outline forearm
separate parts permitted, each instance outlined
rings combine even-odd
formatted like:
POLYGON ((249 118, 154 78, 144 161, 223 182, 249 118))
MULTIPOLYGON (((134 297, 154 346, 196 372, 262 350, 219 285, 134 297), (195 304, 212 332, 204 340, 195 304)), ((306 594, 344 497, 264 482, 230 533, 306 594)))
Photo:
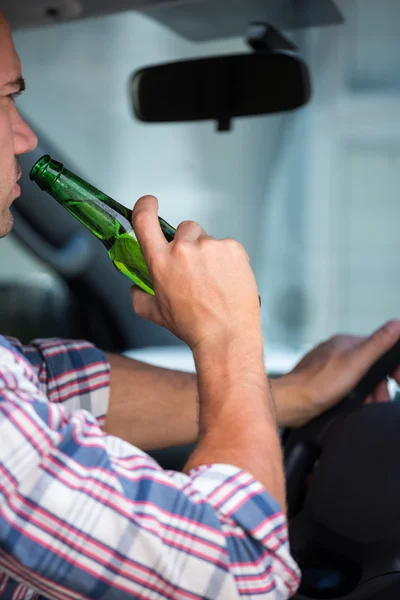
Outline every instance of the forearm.
POLYGON ((110 401, 104 429, 107 433, 117 436, 135 445, 143 450, 150 450, 194 443, 198 436, 197 393, 196 375, 165 369, 150 365, 123 356, 108 354, 108 358, 111 366, 111 378, 110 401))
MULTIPOLYGON (((152 366, 123 356, 108 354, 108 359, 111 366, 111 387, 109 407, 104 428, 106 432, 126 440, 144 450, 148 450, 195 443, 198 438, 198 392, 196 375, 152 366)), ((301 401, 301 391, 296 387, 296 383, 290 375, 270 381, 276 407, 276 419, 279 427, 295 426, 304 412, 301 401)), ((269 398, 268 390, 265 399, 269 398)))
POLYGON ((272 396, 264 369, 262 336, 257 333, 245 336, 234 337, 213 346, 196 350, 194 354, 198 376, 199 398, 199 418, 200 432, 198 445, 185 468, 185 472, 204 464, 231 464, 253 475, 278 502, 284 511, 285 503, 285 492, 282 460, 280 444, 275 418, 275 410, 272 396))

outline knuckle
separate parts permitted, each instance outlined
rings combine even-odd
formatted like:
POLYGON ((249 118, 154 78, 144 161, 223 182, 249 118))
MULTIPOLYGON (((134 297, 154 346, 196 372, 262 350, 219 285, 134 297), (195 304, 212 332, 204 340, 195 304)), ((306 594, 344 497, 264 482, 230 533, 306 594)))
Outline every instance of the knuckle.
POLYGON ((180 238, 181 236, 183 237, 190 238, 194 240, 198 238, 203 231, 201 226, 197 222, 190 220, 186 220, 181 223, 178 227, 176 237, 180 238))
POLYGON ((181 228, 188 229, 196 227, 199 227, 198 223, 192 220, 186 220, 182 222, 181 222, 179 226, 181 228))
POLYGON ((221 253, 221 247, 218 241, 213 238, 204 237, 200 237, 197 244, 202 260, 207 261, 217 261, 221 253))
POLYGON ((210 236, 202 229, 202 234, 199 236, 198 241, 199 243, 203 245, 218 244, 218 239, 217 241, 214 237, 210 236))
POLYGON ((232 238, 228 238, 224 240, 223 240, 225 247, 229 249, 234 252, 243 253, 244 249, 241 243, 236 240, 232 238))
POLYGON ((218 243, 215 239, 203 236, 198 239, 198 244, 200 248, 200 249, 205 250, 217 248, 218 244, 218 243))
POLYGON ((192 247, 192 243, 185 240, 176 240, 173 247, 173 251, 177 258, 181 258, 186 259, 191 253, 192 247))
POLYGON ((237 258, 245 258, 250 263, 250 259, 245 249, 241 243, 235 239, 231 238, 226 238, 228 239, 223 240, 224 246, 225 249, 232 254, 237 258))

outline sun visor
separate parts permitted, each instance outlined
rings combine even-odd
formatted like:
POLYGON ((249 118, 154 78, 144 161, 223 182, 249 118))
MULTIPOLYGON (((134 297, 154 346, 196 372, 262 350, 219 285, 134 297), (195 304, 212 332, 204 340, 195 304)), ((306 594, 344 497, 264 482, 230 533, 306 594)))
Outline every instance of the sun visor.
POLYGON ((198 41, 203 41, 243 35, 251 21, 264 21, 280 29, 294 29, 341 23, 343 18, 332 0, 34 0, 2 0, 1 5, 14 29, 25 27, 31 27, 133 10, 139 11, 164 24, 187 39, 198 41))
POLYGON ((339 24, 343 22, 343 18, 340 12, 332 0, 191 0, 186 2, 168 2, 160 3, 140 9, 141 12, 162 23, 189 40, 201 42, 233 37, 242 36, 246 30, 250 22, 257 21, 269 23, 281 30, 288 30, 339 24))

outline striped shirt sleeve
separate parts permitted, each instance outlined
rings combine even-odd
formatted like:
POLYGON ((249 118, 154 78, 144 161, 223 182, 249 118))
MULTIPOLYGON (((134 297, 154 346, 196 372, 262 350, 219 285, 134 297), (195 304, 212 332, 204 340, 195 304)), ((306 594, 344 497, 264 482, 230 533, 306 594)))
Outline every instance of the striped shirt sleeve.
POLYGON ((7 338, 12 346, 25 356, 34 368, 40 383, 40 389, 50 402, 63 403, 68 408, 72 410, 84 409, 91 413, 98 421, 100 425, 104 425, 109 403, 110 389, 110 365, 103 351, 86 341, 80 340, 67 340, 58 338, 33 340, 29 345, 24 345, 14 338, 7 338))
POLYGON ((299 581, 298 567, 290 555, 285 519, 278 505, 262 486, 248 474, 231 465, 205 465, 187 474, 165 471, 142 451, 123 441, 103 433, 94 417, 88 411, 71 409, 61 402, 49 402, 41 390, 36 372, 23 356, 0 338, 0 577, 6 577, 7 585, 18 585, 18 600, 38 593, 40 598, 63 600, 71 599, 120 600, 153 598, 173 600, 220 600, 249 599, 284 600, 296 591, 299 581))

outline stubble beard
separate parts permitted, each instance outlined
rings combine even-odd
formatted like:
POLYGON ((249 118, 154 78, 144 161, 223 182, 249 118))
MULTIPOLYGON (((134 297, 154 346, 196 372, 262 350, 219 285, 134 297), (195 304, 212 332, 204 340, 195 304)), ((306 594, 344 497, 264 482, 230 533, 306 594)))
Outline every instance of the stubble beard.
POLYGON ((13 227, 14 221, 13 216, 9 208, 5 208, 2 210, 0 210, 0 238, 7 236, 11 231, 13 227))

